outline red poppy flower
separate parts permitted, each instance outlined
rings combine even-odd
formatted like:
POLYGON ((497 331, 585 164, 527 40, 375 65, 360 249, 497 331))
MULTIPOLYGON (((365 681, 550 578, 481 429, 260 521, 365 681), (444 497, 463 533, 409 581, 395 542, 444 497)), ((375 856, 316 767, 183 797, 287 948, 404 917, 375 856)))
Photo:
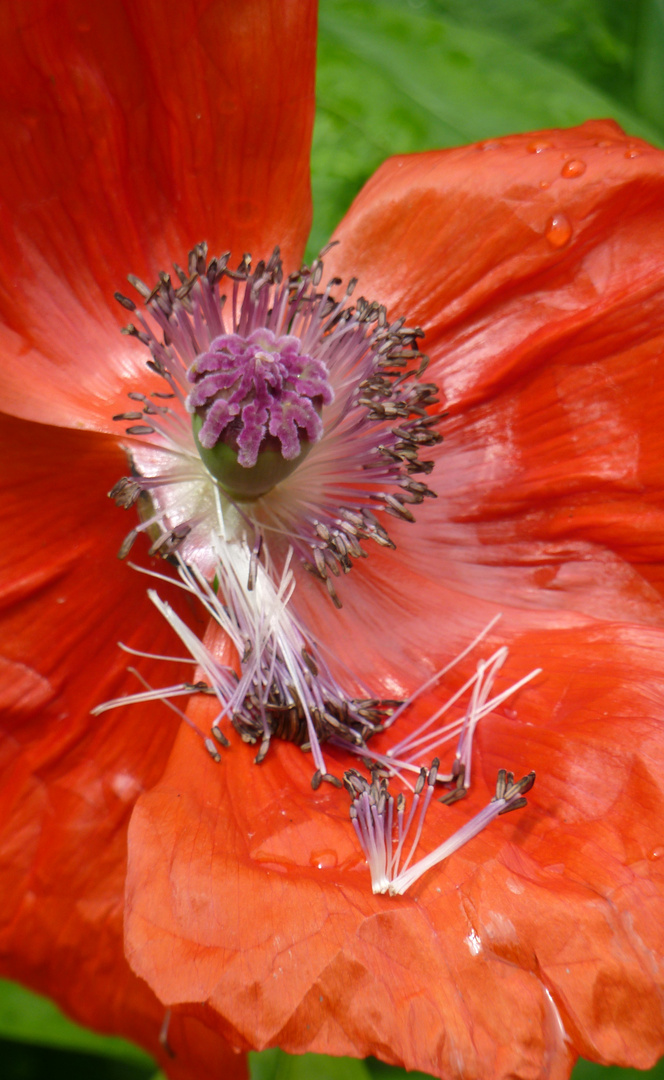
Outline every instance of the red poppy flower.
MULTIPOLYGON (((300 623, 377 697, 404 697, 471 642, 500 610, 485 646, 509 645, 508 681, 543 672, 510 703, 497 705, 476 729, 471 796, 453 808, 431 807, 419 846, 429 852, 490 799, 499 767, 538 772, 528 811, 502 818, 400 896, 375 895, 343 793, 327 785, 311 792, 311 759, 290 743, 274 743, 260 768, 237 738, 216 764, 205 755, 198 737, 156 702, 89 716, 93 705, 134 688, 115 641, 156 654, 173 652, 172 634, 131 570, 113 558, 127 524, 104 496, 124 466, 110 415, 126 407, 125 392, 160 388, 140 375, 141 347, 120 340, 106 301, 129 269, 149 280, 203 235, 212 246, 268 256, 276 242, 293 269, 306 232, 313 31, 311 9, 295 3, 266 20, 266 5, 200 5, 164 17, 164 4, 97 14, 36 4, 31 19, 13 11, 5 138, 14 149, 0 183, 8 235, 3 280, 4 408, 16 415, 3 427, 12 468, 6 545, 7 771, 3 785, 1 946, 7 972, 51 993, 91 1025, 129 1034, 152 1048, 166 1006, 177 1023, 208 1032, 197 1074, 215 1059, 214 1031, 234 1046, 375 1055, 443 1076, 566 1076, 575 1055, 645 1067, 662 1051, 662 648, 660 378, 664 310, 661 253, 664 158, 605 123, 388 162, 367 186, 342 224, 325 267, 427 330, 426 348, 448 409, 431 484, 439 497, 419 505, 415 527, 398 515, 389 531, 398 551, 376 550, 343 581, 343 609, 335 611, 319 582, 298 572, 294 605, 300 623), (129 822, 124 953, 120 938, 129 822)), ((476 649, 375 741, 380 751, 412 731, 476 669, 476 649)), ((187 716, 202 728, 216 715, 208 697, 193 696, 187 716)), ((140 672, 149 683, 169 682, 168 663, 146 659, 140 672)), ((349 767, 349 753, 324 748, 334 773, 349 767)), ((175 1028, 176 1068, 190 1065, 186 1043, 175 1028)))

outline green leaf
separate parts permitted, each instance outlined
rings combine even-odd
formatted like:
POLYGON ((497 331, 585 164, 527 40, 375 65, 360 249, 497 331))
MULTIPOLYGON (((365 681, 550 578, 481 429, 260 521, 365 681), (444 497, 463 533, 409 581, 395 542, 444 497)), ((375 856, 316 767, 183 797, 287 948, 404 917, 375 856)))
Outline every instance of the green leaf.
MULTIPOLYGON (((371 1059, 364 1062, 346 1058, 333 1058, 310 1054, 299 1056, 292 1056, 275 1049, 249 1055, 251 1080, 325 1080, 435 1080, 420 1072, 412 1072, 371 1059)), ((664 1058, 651 1070, 644 1072, 633 1069, 623 1069, 616 1067, 605 1067, 580 1059, 572 1072, 572 1080, 664 1080, 664 1058)))
POLYGON ((393 154, 461 144, 512 132, 573 125, 591 117, 612 116, 630 132, 661 144, 663 135, 643 118, 553 60, 547 60, 504 35, 457 24, 448 17, 417 14, 400 3, 379 0, 321 0, 317 98, 318 104, 312 159, 315 217, 308 253, 316 252, 326 241, 358 189, 385 158, 393 154))
POLYGON ((108 1057, 113 1057, 145 1068, 148 1076, 154 1070, 154 1064, 149 1056, 130 1043, 115 1037, 98 1035, 68 1020, 52 1002, 12 982, 0 979, 0 1037, 16 1041, 73 1050, 108 1057))
POLYGON ((314 1054, 290 1055, 278 1049, 249 1054, 251 1080, 317 1080, 371 1080, 371 1075, 365 1063, 357 1059, 341 1057, 337 1058, 314 1054))
POLYGON ((573 1070, 571 1080, 664 1080, 664 1058, 651 1069, 645 1072, 629 1068, 602 1066, 580 1059, 573 1070))
POLYGON ((635 100, 641 112, 652 122, 664 128, 664 0, 641 0, 640 9, 640 16, 635 54, 634 78, 634 90, 635 100))
POLYGON ((407 1072, 403 1069, 385 1064, 375 1059, 368 1059, 367 1064, 371 1076, 371 1080, 435 1080, 427 1074, 417 1071, 409 1071, 407 1072))
POLYGON ((634 44, 637 34, 640 0, 499 0, 414 0, 410 1, 420 14, 442 15, 468 27, 500 34, 512 42, 547 59, 563 65, 583 79, 629 107, 633 104, 633 82, 634 44))

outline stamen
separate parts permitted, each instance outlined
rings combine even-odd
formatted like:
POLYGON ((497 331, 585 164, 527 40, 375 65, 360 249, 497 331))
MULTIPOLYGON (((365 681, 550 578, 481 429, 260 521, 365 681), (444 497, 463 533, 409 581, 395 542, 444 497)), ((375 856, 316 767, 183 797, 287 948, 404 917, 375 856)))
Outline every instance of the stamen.
POLYGON ((178 684, 177 686, 158 689, 153 688, 135 668, 129 666, 127 670, 139 680, 146 689, 145 693, 124 696, 102 704, 91 710, 91 714, 96 716, 110 709, 128 704, 133 704, 153 700, 160 700, 167 707, 174 712, 200 737, 204 739, 204 734, 198 726, 181 710, 174 705, 170 698, 176 696, 189 696, 194 693, 210 691, 204 684, 178 684))
MULTIPOLYGON (((223 545, 217 540, 219 585, 224 603, 197 568, 188 566, 176 556, 181 585, 202 604, 210 617, 231 640, 239 657, 239 673, 218 661, 209 649, 154 590, 147 591, 152 601, 176 633, 204 675, 204 681, 183 684, 112 700, 94 709, 95 714, 121 705, 159 698, 164 701, 198 691, 215 695, 221 708, 211 731, 218 742, 227 741, 218 724, 227 716, 245 743, 260 744, 256 762, 263 761, 272 737, 281 737, 311 751, 315 767, 321 778, 333 783, 320 746, 334 735, 347 744, 365 746, 366 740, 381 729, 395 702, 354 698, 338 685, 314 642, 310 641, 288 607, 295 581, 288 561, 277 587, 252 550, 238 545, 223 545), (244 583, 249 570, 253 574, 254 589, 247 590, 244 583)), ((145 571, 151 576, 164 577, 151 571, 145 571)))
MULTIPOLYGON (((489 696, 494 683, 508 656, 508 649, 502 646, 487 660, 479 660, 474 674, 454 693, 417 729, 382 753, 369 746, 346 745, 340 737, 334 737, 333 744, 385 768, 388 775, 398 776, 409 787, 402 773, 422 771, 422 758, 435 750, 437 754, 445 743, 458 736, 457 747, 450 774, 436 776, 440 782, 454 783, 454 788, 439 800, 450 803, 462 798, 470 786, 473 738, 478 722, 542 672, 540 668, 535 669, 493 697, 489 696), (469 702, 462 716, 433 731, 429 729, 470 690, 469 702)), ((403 711, 451 670, 482 640, 499 619, 498 615, 460 654, 421 686, 394 710, 383 726, 383 730, 390 728, 403 711)))
POLYGON ((150 554, 168 558, 178 569, 177 585, 193 597, 236 650, 236 665, 224 664, 153 588, 148 596, 182 642, 201 680, 153 689, 111 701, 94 711, 157 699, 191 723, 174 702, 193 693, 212 694, 219 705, 209 736, 192 724, 215 762, 228 742, 228 725, 256 749, 256 763, 264 760, 273 737, 288 739, 312 754, 312 786, 341 783, 328 769, 322 747, 328 742, 373 762, 370 783, 353 771, 347 773, 353 825, 370 865, 374 891, 400 893, 497 815, 522 805, 533 778, 502 777, 492 804, 427 857, 415 859, 436 785, 446 784, 445 802, 463 797, 470 783, 473 739, 478 722, 535 675, 536 671, 492 697, 493 685, 508 653, 502 648, 477 664, 476 672, 421 728, 383 754, 366 747, 372 736, 388 729, 420 692, 435 683, 478 644, 494 623, 405 703, 359 696, 352 672, 344 686, 332 672, 345 671, 296 617, 292 600, 300 567, 315 576, 339 608, 344 577, 369 554, 365 540, 394 550, 389 521, 414 523, 419 507, 437 494, 426 482, 435 462, 426 452, 441 442, 438 387, 422 380, 428 361, 418 347, 424 331, 400 318, 389 322, 384 306, 364 298, 350 302, 356 282, 324 281, 322 259, 285 278, 278 250, 253 268, 249 254, 231 271, 228 253, 209 260, 205 243, 191 250, 185 270, 176 265, 174 279, 163 272, 153 288, 130 276, 143 304, 116 294, 135 321, 124 329, 149 349, 148 369, 165 380, 163 392, 129 394, 130 407, 115 416, 125 426, 130 469, 109 494, 122 509, 137 508, 140 519, 120 548, 124 557, 140 533, 150 534, 150 554), (420 759, 452 738, 459 738, 451 773, 440 774, 438 758, 426 769, 420 759), (408 814, 403 794, 394 802, 386 778, 416 772, 420 769, 408 814), (436 726, 465 693, 470 695, 466 712, 436 726))
POLYGON ((170 1045, 168 1038, 171 1016, 171 1010, 169 1007, 165 1012, 163 1021, 159 1032, 158 1041, 169 1058, 174 1059, 176 1056, 175 1052, 170 1045))
POLYGON ((442 844, 411 866, 411 860, 420 840, 425 817, 436 780, 438 763, 435 759, 429 770, 423 769, 415 791, 408 819, 404 826, 405 803, 402 795, 397 800, 396 830, 394 826, 394 798, 388 791, 387 780, 374 777, 370 783, 352 769, 344 774, 344 783, 351 797, 350 818, 370 870, 373 892, 402 895, 429 870, 447 858, 475 836, 498 816, 526 805, 525 795, 533 786, 535 779, 534 771, 515 783, 513 774, 500 769, 495 794, 489 804, 442 844), (403 868, 399 868, 403 846, 412 824, 423 791, 425 791, 416 832, 403 868))
MULTIPOLYGON (((168 556, 176 539, 184 560, 212 576, 211 534, 264 547, 264 564, 282 565, 288 548, 322 582, 336 607, 342 604, 332 578, 367 555, 360 542, 367 538, 387 548, 395 545, 373 511, 413 522, 413 508, 436 493, 413 476, 430 472, 434 462, 420 461, 420 450, 442 440, 436 429, 441 417, 430 412, 438 403, 436 385, 417 381, 427 361, 416 345, 423 331, 405 326, 403 318, 388 324, 383 307, 361 298, 351 306, 352 281, 339 300, 333 294, 340 282, 334 279, 318 292, 324 268, 320 259, 285 280, 278 251, 252 271, 246 255, 235 272, 228 268, 229 254, 209 260, 203 243, 189 253, 188 272, 176 267, 179 286, 163 273, 153 289, 134 277, 128 278, 144 300, 144 310, 119 293, 116 299, 134 314, 138 325, 125 328, 150 349, 149 367, 167 381, 169 406, 157 406, 138 391, 129 395, 143 410, 118 414, 118 420, 138 420, 126 432, 137 439, 153 439, 130 447, 134 476, 119 482, 110 494, 124 508, 147 495, 168 541, 152 549, 168 556), (163 483, 155 463, 166 451, 180 456, 180 464, 163 483), (222 287, 226 279, 233 289, 230 311, 222 287), (184 406, 194 413, 193 434, 184 406), (189 524, 186 539, 177 531, 189 524)), ((128 552, 134 537, 128 537, 122 553, 128 552)))

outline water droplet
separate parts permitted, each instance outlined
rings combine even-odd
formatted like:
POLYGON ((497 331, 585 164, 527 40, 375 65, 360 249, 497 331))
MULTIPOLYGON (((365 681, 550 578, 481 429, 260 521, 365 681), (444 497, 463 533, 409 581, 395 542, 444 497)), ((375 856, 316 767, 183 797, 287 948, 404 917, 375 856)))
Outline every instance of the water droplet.
POLYGON ((553 144, 551 142, 544 140, 532 142, 527 146, 527 152, 534 154, 538 154, 544 151, 544 150, 552 148, 553 144))
POLYGON ((641 156, 641 151, 637 149, 632 148, 625 150, 624 157, 628 159, 632 159, 641 156))
POLYGON ((550 183, 549 181, 541 180, 539 183, 539 187, 542 189, 546 189, 550 187, 550 183))
POLYGON ((561 169, 561 176, 564 178, 573 178, 580 177, 585 172, 587 167, 585 162, 577 159, 566 162, 561 169))
POLYGON ((595 145, 600 148, 607 148, 612 147, 616 144, 613 140, 601 140, 597 142, 596 141, 595 145))
POLYGON ((487 141, 478 143, 477 148, 483 151, 490 151, 500 149, 502 144, 498 141, 494 140, 489 140, 487 141))
POLYGON ((656 861, 660 859, 664 856, 664 846, 658 845, 651 850, 648 856, 651 861, 656 861))
POLYGON ((319 869, 330 869, 338 866, 338 857, 337 852, 331 849, 320 849, 312 852, 309 860, 311 865, 319 869))
POLYGON ((565 246, 570 240, 572 233, 572 225, 568 217, 562 212, 556 212, 548 221, 545 230, 545 236, 550 245, 555 249, 559 249, 565 246))

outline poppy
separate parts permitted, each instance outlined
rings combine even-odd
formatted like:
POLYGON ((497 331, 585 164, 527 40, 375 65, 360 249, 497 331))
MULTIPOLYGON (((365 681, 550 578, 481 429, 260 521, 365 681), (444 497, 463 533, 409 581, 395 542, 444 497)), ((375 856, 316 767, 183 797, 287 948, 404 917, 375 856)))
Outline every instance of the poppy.
MULTIPOLYGON (((11 50, 17 73, 6 81, 12 146, 22 131, 27 155, 3 180, 8 233, 5 293, 4 432, 12 462, 6 564, 8 737, 2 868, 7 877, 2 937, 7 972, 51 993, 90 1025, 125 1032, 153 1049, 158 1019, 217 1033, 232 1046, 376 1056, 441 1075, 567 1075, 576 1055, 645 1067, 662 1051, 659 983, 661 908, 661 476, 658 423, 663 306, 660 262, 663 155, 605 122, 390 161, 370 181, 339 228, 323 269, 425 331, 428 375, 445 397, 430 489, 407 521, 408 500, 390 504, 389 540, 343 575, 337 611, 324 582, 294 560, 293 612, 332 670, 381 705, 415 695, 412 705, 369 744, 383 754, 413 733, 477 672, 477 660, 507 645, 502 690, 542 672, 481 719, 474 736, 470 795, 452 806, 430 806, 417 851, 429 852, 489 803, 501 768, 538 776, 525 810, 498 819, 443 863, 423 871, 402 896, 375 891, 344 792, 325 782, 312 792, 312 760, 292 742, 273 739, 261 764, 227 724, 229 746, 208 757, 197 734, 216 720, 217 703, 208 695, 192 693, 185 725, 157 699, 90 715, 90 710, 135 686, 115 642, 151 655, 135 663, 148 687, 176 681, 172 628, 189 627, 211 656, 229 664, 222 615, 207 626, 186 595, 152 606, 136 573, 114 559, 126 523, 104 496, 127 467, 111 414, 127 412, 126 393, 161 391, 141 369, 143 346, 120 338, 105 301, 129 269, 149 281, 203 235, 216 250, 251 251, 266 264, 278 243, 286 269, 295 271, 307 228, 307 156, 312 104, 313 12, 299 3, 271 22, 220 4, 163 20, 163 8, 92 15, 72 6, 65 21, 39 4, 11 50), (219 13, 247 52, 214 48, 219 13), (218 107, 201 90, 218 86, 220 55, 228 66, 218 107), (451 674, 433 677, 459 654, 451 674)), ((348 749, 327 741, 321 748, 332 776, 357 764, 348 749)), ((320 469, 324 433, 301 468, 320 469)), ((407 471, 402 444, 387 447, 407 471)), ((173 1061, 187 1067, 185 1040, 173 1061)), ((425 398, 426 417, 441 412, 425 398)))
MULTIPOLYGON (((576 1054, 600 1061, 647 1066, 662 1052, 657 967, 661 953, 661 572, 656 537, 661 520, 657 414, 662 325, 662 277, 657 252, 663 155, 601 121, 573 130, 511 137, 492 144, 392 160, 367 184, 336 233, 339 245, 325 258, 340 279, 356 272, 366 296, 387 296, 388 308, 426 326, 431 377, 443 388, 447 413, 430 483, 439 497, 418 508, 417 526, 396 520, 389 530, 398 550, 374 552, 343 581, 343 608, 336 613, 315 583, 295 600, 306 624, 337 644, 375 694, 406 697, 502 612, 479 651, 509 645, 505 670, 513 684, 537 668, 541 674, 477 726, 470 797, 455 807, 429 809, 417 854, 431 852, 492 798, 498 769, 538 774, 525 811, 499 819, 443 864, 428 870, 400 896, 370 893, 366 860, 336 790, 310 791, 311 762, 293 746, 280 742, 260 768, 229 751, 219 767, 200 768, 200 742, 183 728, 163 777, 138 802, 130 825, 126 949, 132 965, 168 1003, 203 1001, 221 1015, 232 1040, 299 1051, 368 1054, 440 1075, 567 1075, 576 1054)), ((475 670, 477 649, 399 718, 399 740, 408 736, 475 670)), ((217 708, 198 697, 188 711, 204 728, 217 708)), ((333 773, 348 767, 348 757, 323 747, 333 773)), ((395 749, 393 728, 370 745, 395 749)))

